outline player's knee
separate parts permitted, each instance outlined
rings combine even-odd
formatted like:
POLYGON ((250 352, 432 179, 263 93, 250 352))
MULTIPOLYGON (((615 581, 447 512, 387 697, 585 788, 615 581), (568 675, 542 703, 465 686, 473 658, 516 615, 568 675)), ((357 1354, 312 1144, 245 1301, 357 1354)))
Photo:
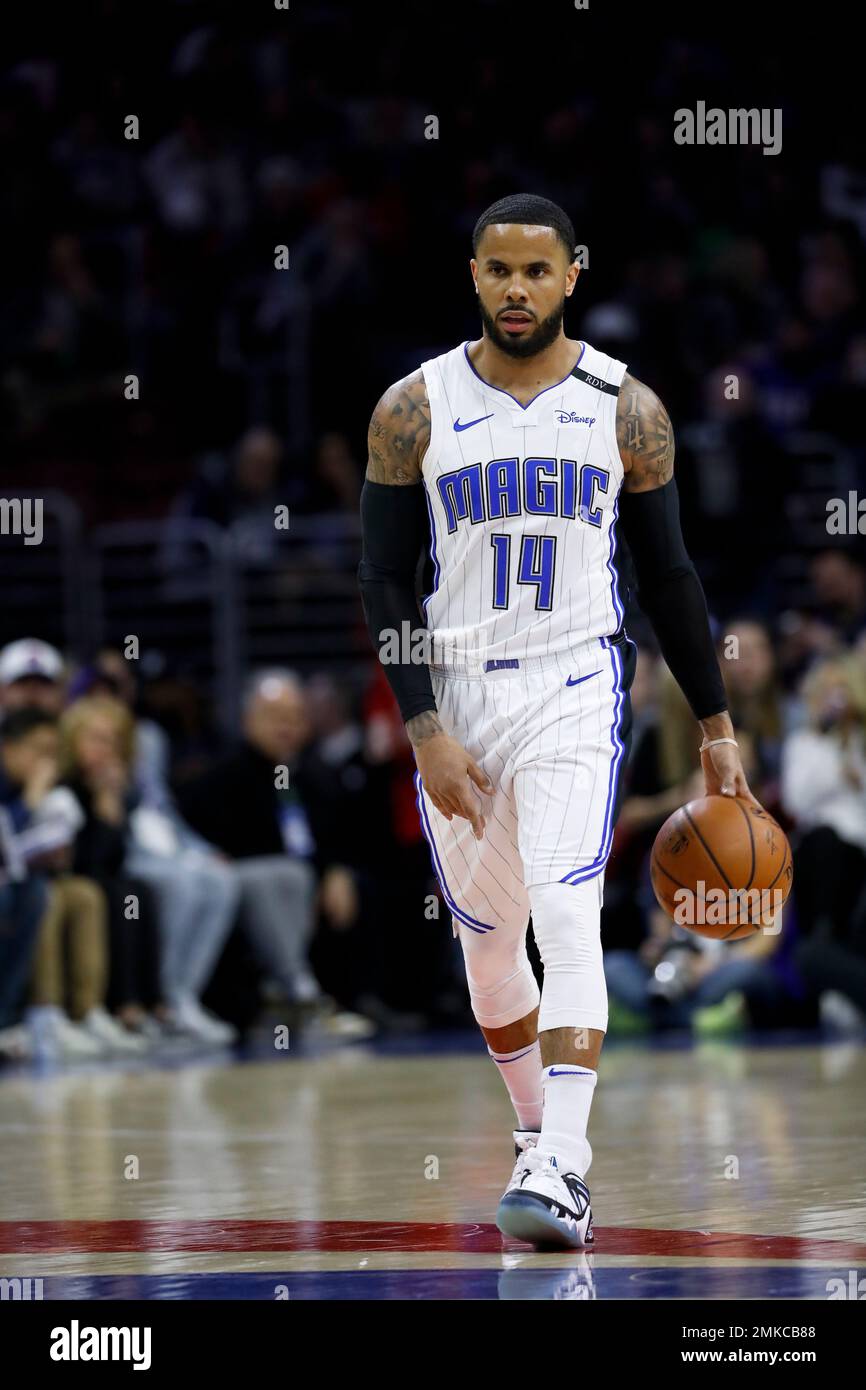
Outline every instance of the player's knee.
POLYGON ((600 921, 600 895, 598 878, 578 884, 553 882, 531 886, 529 891, 535 940, 546 972, 558 969, 581 969, 599 965, 601 960, 600 921))
POLYGON ((525 948, 525 937, 503 950, 492 936, 486 936, 473 945, 462 938, 467 981, 473 1012, 480 1025, 492 1028, 505 1027, 532 1012, 538 1006, 540 994, 525 948))
POLYGON ((539 1032, 568 1027, 606 1031, 608 1020, 607 997, 600 936, 600 894, 598 880, 592 879, 580 884, 550 883, 529 888, 535 938, 544 967, 544 984, 538 1022, 539 1032))

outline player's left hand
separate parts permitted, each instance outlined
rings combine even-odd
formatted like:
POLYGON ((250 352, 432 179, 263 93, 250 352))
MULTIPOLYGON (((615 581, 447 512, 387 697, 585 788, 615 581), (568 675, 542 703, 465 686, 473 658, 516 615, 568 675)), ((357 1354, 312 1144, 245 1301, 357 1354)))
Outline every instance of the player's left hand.
POLYGON ((707 795, 723 795, 742 798, 760 809, 760 804, 750 790, 742 765, 737 747, 728 743, 721 743, 705 749, 701 754, 701 761, 707 795))

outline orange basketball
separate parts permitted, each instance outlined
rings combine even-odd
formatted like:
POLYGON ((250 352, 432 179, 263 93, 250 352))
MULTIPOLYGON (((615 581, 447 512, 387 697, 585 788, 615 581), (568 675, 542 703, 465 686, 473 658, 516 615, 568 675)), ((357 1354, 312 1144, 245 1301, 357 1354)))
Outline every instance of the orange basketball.
POLYGON ((741 798, 714 795, 693 800, 673 813, 659 830, 654 843, 651 860, 652 885, 659 904, 675 922, 705 936, 729 941, 746 937, 773 923, 792 888, 793 868, 790 847, 784 831, 768 813, 741 798))

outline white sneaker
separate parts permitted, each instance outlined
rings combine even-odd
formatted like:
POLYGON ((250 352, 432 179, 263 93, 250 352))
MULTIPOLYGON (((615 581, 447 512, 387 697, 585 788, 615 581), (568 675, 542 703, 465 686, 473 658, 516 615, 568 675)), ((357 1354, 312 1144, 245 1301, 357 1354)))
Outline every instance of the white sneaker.
POLYGON ((88 1060, 105 1056, 107 1049, 103 1043, 76 1024, 57 1006, 35 1006, 28 1011, 27 1026, 33 1040, 35 1057, 45 1060, 65 1060, 69 1061, 88 1060))
POLYGON ((511 1177, 503 1195, 507 1194, 519 1185, 524 1170, 526 1154, 530 1149, 536 1147, 540 1136, 540 1131, 533 1131, 513 1130, 513 1136, 515 1151, 515 1164, 511 1177))
POLYGON ((94 1006, 82 1019, 81 1025, 88 1035, 103 1044, 107 1050, 115 1053, 140 1054, 148 1049, 147 1041, 130 1033, 120 1024, 102 1007, 94 1006))
POLYGON ((175 1030, 198 1041, 220 1046, 229 1045, 237 1041, 238 1035, 237 1030, 230 1024, 207 1012, 193 996, 183 996, 175 1004, 172 1014, 172 1023, 175 1030))
POLYGON ((562 1171, 555 1155, 547 1153, 534 1146, 524 1154, 523 1169, 517 1185, 503 1196, 497 1211, 496 1224, 502 1233, 537 1246, 575 1249, 591 1246, 594 1240, 589 1190, 582 1177, 571 1171, 562 1171))
MULTIPOLYGON (((525 1158, 529 1150, 537 1146, 540 1136, 540 1131, 531 1131, 514 1130, 513 1134, 516 1160, 511 1178, 505 1190, 505 1195, 519 1185, 525 1166, 525 1158)), ((592 1150, 589 1141, 584 1139, 585 1156, 580 1176, 585 1177, 592 1163, 592 1150)))

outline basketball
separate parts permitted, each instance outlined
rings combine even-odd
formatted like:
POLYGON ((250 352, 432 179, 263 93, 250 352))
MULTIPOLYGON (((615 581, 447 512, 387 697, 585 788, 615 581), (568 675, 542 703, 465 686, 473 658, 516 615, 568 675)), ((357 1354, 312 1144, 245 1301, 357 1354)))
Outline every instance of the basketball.
POLYGON ((651 858, 651 881, 658 903, 673 920, 702 936, 726 940, 742 939, 773 923, 791 891, 793 875, 792 857, 787 837, 779 825, 766 811, 741 798, 713 795, 694 800, 672 813, 656 835, 651 858))

